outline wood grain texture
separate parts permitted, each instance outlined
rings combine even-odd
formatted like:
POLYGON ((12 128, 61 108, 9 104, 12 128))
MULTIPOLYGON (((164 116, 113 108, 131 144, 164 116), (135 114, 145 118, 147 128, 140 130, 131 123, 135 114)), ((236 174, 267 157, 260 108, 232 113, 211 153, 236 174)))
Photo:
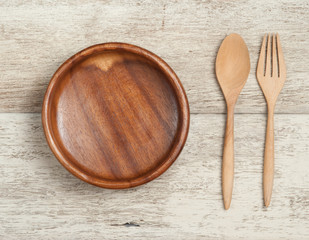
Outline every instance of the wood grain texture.
POLYGON ((224 133, 225 114, 192 115, 190 132, 187 143, 179 159, 161 176, 152 182, 136 188, 124 190, 107 190, 90 185, 74 177, 61 166, 50 151, 44 138, 40 114, 0 114, 0 239, 54 239, 58 236, 64 239, 227 239, 308 239, 309 217, 309 186, 308 181, 309 115, 275 115, 275 150, 276 160, 274 188, 271 205, 267 208, 263 207, 262 179, 264 142, 266 122, 266 115, 258 114, 235 114, 235 183, 233 195, 233 203, 229 211, 224 210, 222 202, 220 174, 224 133))
POLYGON ((45 95, 42 112, 42 121, 47 141, 51 149, 61 164, 73 174, 88 183, 107 188, 127 188, 137 186, 150 181, 162 174, 176 159, 184 146, 189 131, 189 109, 187 97, 178 78, 171 68, 161 59, 153 53, 133 45, 121 43, 107 43, 92 46, 76 54, 65 62, 57 71, 51 80, 45 95))
POLYGON ((204 1, 200 0, 182 1, 109 1, 85 0, 47 1, 30 1, 12 0, 0 2, 0 113, 0 195, 0 239, 11 239, 127 239, 309 239, 309 217, 308 157, 309 149, 309 83, 308 79, 309 53, 309 1, 282 0, 278 1, 254 0, 227 1, 204 1), (175 71, 182 82, 187 93, 192 113, 226 113, 225 103, 215 76, 214 68, 216 55, 222 39, 233 31, 242 35, 250 51, 251 70, 248 80, 237 102, 235 113, 266 113, 266 103, 255 76, 255 71, 263 35, 268 32, 279 32, 287 66, 287 80, 277 101, 276 112, 289 114, 275 114, 275 169, 274 188, 271 207, 263 209, 262 175, 266 120, 265 114, 235 114, 235 185, 231 209, 227 213, 223 208, 221 192, 221 166, 225 114, 205 114, 192 115, 188 141, 180 157, 170 169, 153 182, 133 189, 116 191, 101 189, 85 183, 74 177, 61 166, 50 151, 43 135, 40 112, 44 93, 52 76, 61 63, 78 51, 97 43, 116 41, 131 43, 146 48, 164 59, 175 71), (31 112, 35 114, 14 114, 18 112, 31 112))
POLYGON ((187 1, 94 1, 29 1, 13 0, 0 2, 0 86, 0 112, 40 112, 44 92, 51 77, 62 62, 78 51, 94 44, 113 41, 127 42, 146 48, 164 59, 175 71, 186 89, 192 113, 225 113, 224 99, 215 77, 214 68, 215 57, 222 39, 228 34, 236 32, 242 35, 250 51, 252 69, 248 81, 239 98, 235 113, 266 113, 266 106, 263 95, 256 80, 254 72, 263 36, 265 32, 279 32, 281 39, 287 65, 287 80, 277 102, 276 112, 285 113, 309 113, 309 83, 308 78, 309 54, 309 13, 309 1, 295 1, 291 0, 269 1, 265 0, 259 1, 203 1, 199 0, 187 1))

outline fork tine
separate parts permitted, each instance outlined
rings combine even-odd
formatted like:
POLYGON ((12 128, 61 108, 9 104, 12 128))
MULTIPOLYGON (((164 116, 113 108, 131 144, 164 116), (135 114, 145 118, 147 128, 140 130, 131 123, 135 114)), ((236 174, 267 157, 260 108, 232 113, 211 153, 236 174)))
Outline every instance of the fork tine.
POLYGON ((278 74, 278 65, 277 54, 276 41, 275 36, 273 33, 272 40, 272 77, 276 77, 280 76, 278 74))
POLYGON ((261 47, 259 59, 257 69, 257 74, 260 75, 264 76, 264 72, 265 56, 266 38, 267 35, 265 34, 263 38, 262 46, 261 47))
POLYGON ((278 63, 279 69, 279 77, 285 77, 286 73, 286 69, 284 59, 282 50, 280 40, 279 34, 276 35, 277 41, 277 48, 279 64, 278 63))
POLYGON ((271 58, 271 46, 270 42, 271 44, 270 34, 268 34, 267 45, 266 61, 265 74, 265 76, 270 76, 271 74, 271 60, 270 62, 271 58))

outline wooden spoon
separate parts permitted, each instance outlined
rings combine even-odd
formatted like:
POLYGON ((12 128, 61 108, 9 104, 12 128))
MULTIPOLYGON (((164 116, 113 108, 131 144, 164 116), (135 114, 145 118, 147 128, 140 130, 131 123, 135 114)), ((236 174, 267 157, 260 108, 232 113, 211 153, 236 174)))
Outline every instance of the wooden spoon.
POLYGON ((216 60, 216 75, 221 88, 224 95, 227 106, 227 115, 224 145, 222 167, 222 191, 225 210, 229 209, 231 201, 233 185, 234 165, 234 107, 237 101, 237 99, 248 77, 250 69, 250 61, 248 49, 243 39, 237 34, 233 33, 226 37, 222 43, 218 52, 216 60))

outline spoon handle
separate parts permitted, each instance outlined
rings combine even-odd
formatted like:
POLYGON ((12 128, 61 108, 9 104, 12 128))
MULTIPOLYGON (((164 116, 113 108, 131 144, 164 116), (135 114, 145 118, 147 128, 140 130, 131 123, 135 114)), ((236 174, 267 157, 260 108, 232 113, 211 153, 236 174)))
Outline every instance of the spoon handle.
POLYGON ((226 210, 229 209, 232 197, 233 184, 234 172, 234 106, 228 106, 227 109, 227 117, 226 124, 225 137, 223 153, 222 168, 222 192, 223 196, 224 206, 226 210))
POLYGON ((264 162, 263 182, 264 198, 264 203, 266 207, 268 207, 270 203, 271 199, 273 184, 274 174, 274 107, 270 106, 268 106, 268 118, 267 122, 266 139, 265 143, 264 162))

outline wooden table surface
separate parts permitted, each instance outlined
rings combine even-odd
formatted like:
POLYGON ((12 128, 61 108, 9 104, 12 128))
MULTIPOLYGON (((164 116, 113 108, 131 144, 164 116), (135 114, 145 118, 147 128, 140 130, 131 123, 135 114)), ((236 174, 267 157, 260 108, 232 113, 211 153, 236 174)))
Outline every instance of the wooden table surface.
POLYGON ((22 1, 13 0, 0 2, 0 239, 309 239, 309 33, 309 1, 282 0, 278 1, 203 1, 199 0, 181 1, 83 1, 22 1), (66 171, 54 157, 46 143, 41 124, 41 107, 44 93, 51 77, 61 63, 78 51, 90 45, 111 41, 127 42, 146 48, 163 58, 175 71, 184 85, 190 103, 191 117, 190 131, 186 145, 181 155, 168 171, 154 181, 136 188, 125 190, 106 190, 82 182, 66 171), (224 36, 234 32, 241 34, 249 48, 251 60, 251 71, 247 82, 237 102, 235 121, 235 182, 231 208, 227 212, 223 209, 220 174, 225 121, 225 102, 214 74, 214 63, 217 51, 224 36), (287 67, 287 80, 277 102, 275 118, 275 176, 272 200, 269 208, 263 207, 262 184, 263 156, 266 121, 266 104, 256 79, 255 70, 263 34, 276 31, 280 34, 287 67))

